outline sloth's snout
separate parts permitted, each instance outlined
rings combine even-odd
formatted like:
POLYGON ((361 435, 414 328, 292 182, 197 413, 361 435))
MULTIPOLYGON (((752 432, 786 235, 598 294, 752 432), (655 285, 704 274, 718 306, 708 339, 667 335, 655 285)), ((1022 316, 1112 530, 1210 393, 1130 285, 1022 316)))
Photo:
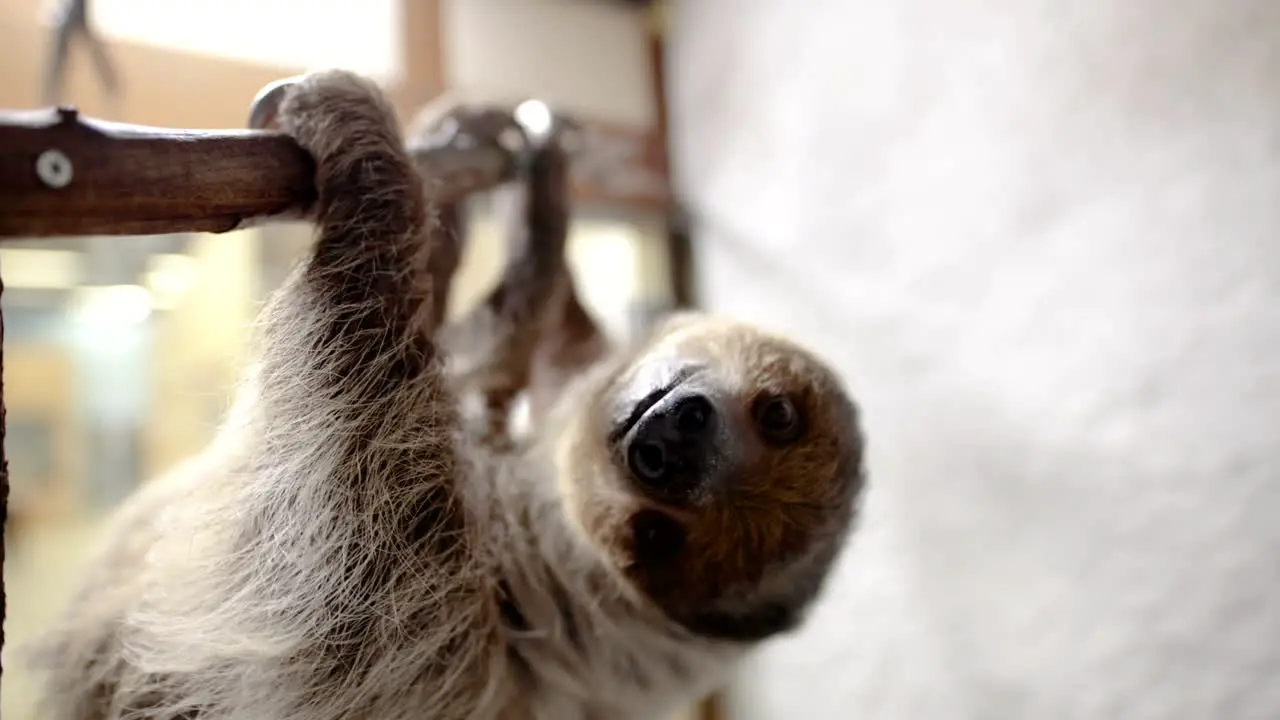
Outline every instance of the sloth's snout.
POLYGON ((652 406, 639 421, 627 445, 626 458, 629 472, 641 483, 664 494, 689 492, 702 484, 721 463, 722 451, 720 439, 722 422, 720 414, 711 399, 700 392, 676 388, 652 406))

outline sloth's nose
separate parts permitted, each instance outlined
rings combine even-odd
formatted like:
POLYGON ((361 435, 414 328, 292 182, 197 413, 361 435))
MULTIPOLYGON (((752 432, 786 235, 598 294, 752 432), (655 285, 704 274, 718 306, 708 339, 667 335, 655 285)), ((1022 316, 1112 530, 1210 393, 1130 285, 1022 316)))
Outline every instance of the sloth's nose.
POLYGON ((676 390, 648 411, 638 424, 627 449, 627 465, 637 480, 659 491, 674 492, 691 490, 702 481, 718 453, 716 439, 719 420, 715 405, 702 393, 676 390))

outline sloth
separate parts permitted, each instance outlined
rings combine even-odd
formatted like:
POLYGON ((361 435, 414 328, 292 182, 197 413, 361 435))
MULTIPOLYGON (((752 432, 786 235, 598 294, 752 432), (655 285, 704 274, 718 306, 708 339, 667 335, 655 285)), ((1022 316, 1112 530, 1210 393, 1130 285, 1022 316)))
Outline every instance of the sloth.
MULTIPOLYGON (((577 296, 564 254, 570 207, 565 132, 526 137, 505 270, 490 294, 457 320, 446 322, 447 288, 457 264, 459 209, 446 203, 434 218, 423 179, 408 156, 389 104, 375 84, 353 73, 333 70, 307 74, 286 87, 275 123, 315 157, 314 245, 262 310, 256 356, 225 421, 207 448, 171 475, 143 486, 114 516, 102 551, 45 650, 49 679, 42 716, 51 720, 406 720, 415 719, 586 720, 661 718, 718 687, 753 648, 802 624, 856 520, 864 483, 863 438, 856 406, 830 367, 796 343, 740 322, 692 312, 674 315, 634 342, 612 343, 577 296), (513 401, 529 398, 529 427, 514 434, 508 422, 513 401)), ((471 142, 495 145, 512 124, 459 104, 434 119, 466 130, 471 142)))

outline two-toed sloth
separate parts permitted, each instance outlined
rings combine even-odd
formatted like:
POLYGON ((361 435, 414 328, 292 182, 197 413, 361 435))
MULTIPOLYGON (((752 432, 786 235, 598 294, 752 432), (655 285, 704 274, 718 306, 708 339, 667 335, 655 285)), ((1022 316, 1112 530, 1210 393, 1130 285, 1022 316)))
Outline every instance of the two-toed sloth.
MULTIPOLYGON (((116 515, 107 544, 50 646, 47 720, 405 720, 416 719, 605 720, 660 717, 719 685, 738 660, 761 641, 795 627, 817 594, 854 519, 863 482, 863 445, 855 407, 829 367, 793 343, 744 324, 695 314, 678 315, 630 347, 611 347, 576 297, 563 253, 568 219, 568 158, 556 134, 530 144, 506 270, 492 293, 460 321, 438 327, 457 252, 430 216, 422 180, 407 155, 389 105, 375 85, 347 72, 309 74, 288 88, 277 124, 316 158, 315 245, 263 311, 257 360, 214 442, 179 472, 142 488, 116 515), (532 398, 531 428, 519 438, 504 434, 511 400, 523 390, 532 398)), ((498 143, 493 117, 460 107, 443 118, 480 142, 498 143)))

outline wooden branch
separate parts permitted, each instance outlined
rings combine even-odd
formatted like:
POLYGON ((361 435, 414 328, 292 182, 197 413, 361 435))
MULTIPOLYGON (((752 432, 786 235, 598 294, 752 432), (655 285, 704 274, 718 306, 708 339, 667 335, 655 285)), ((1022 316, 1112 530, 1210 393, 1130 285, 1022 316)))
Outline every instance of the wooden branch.
MULTIPOLYGON (((301 217, 315 199, 313 159, 289 137, 277 132, 257 130, 180 130, 114 123, 81 117, 72 107, 20 113, 0 113, 0 237, 157 234, 187 232, 224 232, 272 218, 301 217)), ((517 170, 514 157, 491 148, 411 147, 410 151, 424 176, 435 179, 428 190, 437 200, 448 201, 511 179, 517 170)))
POLYGON ((258 131, 181 131, 81 119, 74 109, 63 109, 0 115, 0 236, 116 235, 179 232, 225 232, 240 226, 246 219, 286 214, 307 207, 314 198, 314 164, 308 154, 286 136, 258 131))

